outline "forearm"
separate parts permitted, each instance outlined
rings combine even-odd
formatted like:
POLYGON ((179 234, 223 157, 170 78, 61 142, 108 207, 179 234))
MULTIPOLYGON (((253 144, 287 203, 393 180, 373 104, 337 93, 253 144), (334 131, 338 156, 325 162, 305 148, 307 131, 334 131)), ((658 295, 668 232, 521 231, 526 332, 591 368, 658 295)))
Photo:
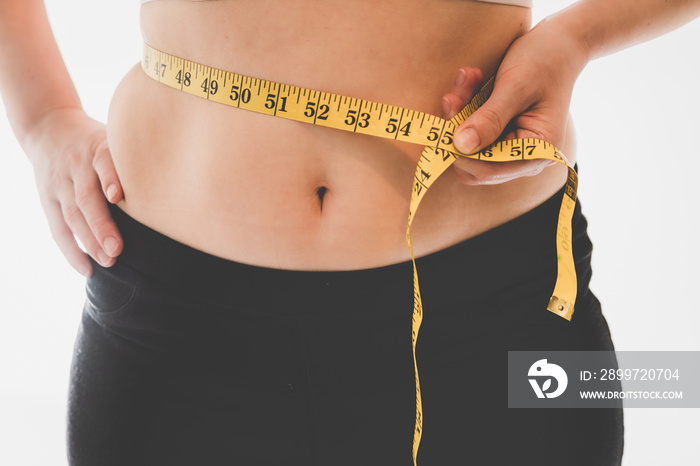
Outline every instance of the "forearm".
POLYGON ((575 35, 580 41, 589 61, 664 34, 692 20, 700 15, 700 0, 581 0, 546 19, 557 24, 565 30, 575 35))
POLYGON ((0 0, 0 90, 6 110, 8 118, 18 140, 24 147, 24 142, 39 126, 43 116, 57 108, 67 107, 82 108, 78 95, 61 56, 49 24, 43 0, 0 0))

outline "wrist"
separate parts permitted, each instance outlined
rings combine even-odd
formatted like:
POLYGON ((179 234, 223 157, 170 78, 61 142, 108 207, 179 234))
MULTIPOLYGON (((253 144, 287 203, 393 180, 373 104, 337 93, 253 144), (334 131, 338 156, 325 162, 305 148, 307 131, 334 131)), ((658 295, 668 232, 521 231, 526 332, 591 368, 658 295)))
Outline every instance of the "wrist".
POLYGON ((550 28, 559 39, 568 45, 570 52, 570 58, 581 70, 596 56, 599 42, 598 37, 596 21, 588 18, 584 12, 575 4, 549 16, 542 20, 537 26, 550 28))
POLYGON ((87 117, 82 107, 67 106, 48 109, 21 130, 16 132, 17 139, 32 166, 36 168, 37 164, 42 164, 46 155, 55 153, 56 149, 65 145, 66 128, 71 126, 72 122, 79 121, 87 117))
POLYGON ((21 147, 25 148, 29 145, 37 141, 44 140, 51 131, 57 121, 64 120, 67 114, 73 114, 84 113, 83 107, 79 104, 73 105, 68 104, 45 109, 39 114, 30 119, 28 119, 21 124, 12 125, 15 129, 15 135, 21 147))

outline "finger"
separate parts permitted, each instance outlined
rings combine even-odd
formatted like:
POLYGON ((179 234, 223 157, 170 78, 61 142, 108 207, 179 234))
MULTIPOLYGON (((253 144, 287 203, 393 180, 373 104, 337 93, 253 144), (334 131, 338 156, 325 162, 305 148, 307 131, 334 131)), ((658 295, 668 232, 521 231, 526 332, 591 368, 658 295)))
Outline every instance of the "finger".
POLYGON ((65 222, 68 226, 72 233, 82 244, 89 255, 103 266, 107 267, 113 265, 113 259, 106 254, 93 234, 84 217, 80 208, 74 200, 68 197, 66 201, 61 203, 61 211, 65 222))
POLYGON ((72 232, 64 220, 60 205, 57 201, 53 201, 46 205, 45 210, 48 221, 51 234, 58 247, 71 266, 83 276, 88 277, 92 275, 92 265, 86 254, 79 247, 72 232))
POLYGON ((467 104, 478 90, 483 81, 483 73, 478 68, 466 67, 461 67, 458 70, 454 86, 450 93, 459 98, 463 103, 462 107, 467 104))
POLYGON ((520 160, 505 162, 490 162, 464 158, 458 158, 453 164, 455 173, 460 182, 472 186, 501 184, 519 178, 538 175, 546 168, 551 165, 551 161, 547 160, 520 160))
POLYGON ((473 154, 493 143, 503 132, 510 121, 517 115, 526 110, 533 100, 521 83, 522 81, 505 80, 497 83, 490 98, 461 125, 455 133, 454 141, 457 149, 461 152, 467 154, 473 154))
POLYGON ((454 85, 450 92, 443 97, 443 118, 450 119, 460 112, 478 90, 483 80, 483 74, 478 68, 463 67, 458 70, 454 85))
MULTIPOLYGON (((546 167, 558 164, 558 162, 546 159, 524 160, 515 160, 507 162, 493 162, 470 159, 461 157, 456 160, 454 164, 454 170, 459 180, 463 183, 469 185, 491 185, 504 183, 522 177, 539 175, 546 167)), ((501 136, 501 140, 509 140, 517 138, 537 137, 533 134, 523 130, 511 131, 501 136)))
MULTIPOLYGON (((99 180, 93 171, 86 167, 74 180, 75 192, 75 202, 78 207, 86 225, 90 231, 77 235, 87 249, 88 245, 84 242, 83 235, 90 242, 93 238, 96 242, 95 253, 98 257, 99 262, 104 265, 111 264, 110 258, 118 256, 122 249, 122 240, 117 228, 112 219, 105 199, 99 185, 99 180)), ((92 249, 87 250, 93 255, 92 249)))
POLYGON ((98 147, 93 158, 93 167, 100 181, 102 190, 107 200, 112 203, 117 203, 123 199, 123 193, 119 179, 108 147, 106 141, 98 147))

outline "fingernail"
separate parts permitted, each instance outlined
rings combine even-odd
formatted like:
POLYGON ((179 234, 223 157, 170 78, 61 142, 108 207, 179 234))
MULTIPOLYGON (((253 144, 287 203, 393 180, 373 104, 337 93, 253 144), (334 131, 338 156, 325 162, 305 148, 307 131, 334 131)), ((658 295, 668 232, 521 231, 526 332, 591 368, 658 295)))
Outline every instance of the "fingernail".
POLYGON ((106 238, 105 239, 103 245, 105 251, 109 254, 113 254, 116 250, 118 246, 118 244, 115 238, 110 236, 106 238))
POLYGON ((467 154, 471 154, 475 152, 478 148, 480 144, 480 139, 476 131, 471 128, 467 128, 458 133, 455 137, 455 145, 460 152, 467 154))
POLYGON ((97 252, 97 256, 99 261, 102 265, 106 265, 110 261, 110 257, 101 249, 100 248, 97 252))
POLYGON ((460 68, 457 73, 456 79, 454 85, 456 87, 460 87, 466 83, 466 77, 467 79, 466 73, 464 69, 460 68))
POLYGON ((442 101, 443 105, 443 110, 445 115, 447 115, 451 113, 451 105, 449 100, 447 97, 443 97, 442 101))
POLYGON ((107 197, 110 200, 114 199, 117 193, 117 187, 115 184, 111 184, 107 187, 106 191, 107 197))

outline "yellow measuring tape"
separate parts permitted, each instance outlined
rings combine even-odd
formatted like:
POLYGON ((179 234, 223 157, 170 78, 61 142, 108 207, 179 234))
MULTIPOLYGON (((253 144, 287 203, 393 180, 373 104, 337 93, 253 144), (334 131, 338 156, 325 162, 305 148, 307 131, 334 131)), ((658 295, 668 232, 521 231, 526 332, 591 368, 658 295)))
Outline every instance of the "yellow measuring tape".
POLYGON ((459 154, 453 143, 453 135, 458 126, 484 103, 493 90, 494 78, 490 79, 461 112, 449 121, 435 116, 403 108, 249 77, 207 66, 162 52, 144 44, 142 67, 148 76, 168 86, 208 100, 254 112, 337 129, 418 144, 425 146, 415 171, 407 225, 406 240, 413 264, 414 296, 412 339, 416 394, 416 413, 413 446, 413 460, 415 465, 423 427, 423 414, 420 387, 415 353, 418 333, 423 317, 423 311, 417 272, 410 233, 410 227, 420 202, 433 182, 459 157, 496 162, 519 160, 547 159, 565 164, 568 168, 568 177, 559 216, 556 236, 558 263, 557 280, 547 309, 569 321, 573 313, 577 290, 577 283, 573 257, 571 224, 575 205, 578 181, 577 174, 566 159, 553 145, 539 139, 518 139, 498 142, 474 155, 459 154))

